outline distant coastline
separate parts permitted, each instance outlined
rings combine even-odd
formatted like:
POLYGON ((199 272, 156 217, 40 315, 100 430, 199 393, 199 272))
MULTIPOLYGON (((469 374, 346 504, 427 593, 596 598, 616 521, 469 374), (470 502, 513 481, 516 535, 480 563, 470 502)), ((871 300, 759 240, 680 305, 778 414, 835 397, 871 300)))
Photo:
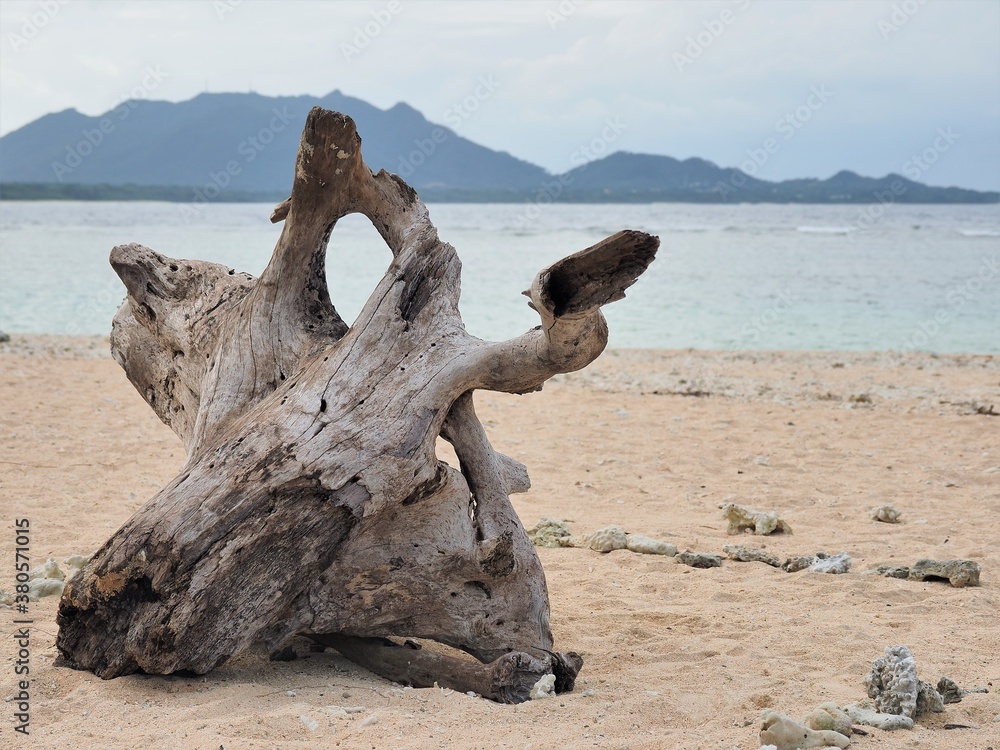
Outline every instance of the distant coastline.
POLYGON ((781 144, 770 138, 738 166, 724 167, 699 157, 684 158, 612 149, 623 124, 609 117, 599 137, 569 153, 567 171, 556 175, 540 166, 471 141, 445 125, 435 124, 404 102, 385 110, 335 91, 324 97, 273 97, 231 93, 203 94, 181 103, 136 99, 100 116, 88 116, 72 109, 48 114, 0 138, 0 200, 168 201, 193 204, 283 201, 289 194, 302 123, 314 104, 351 116, 363 138, 366 165, 398 174, 428 202, 450 203, 617 204, 680 203, 713 204, 865 204, 878 208, 888 204, 1000 204, 1000 192, 928 185, 919 181, 955 136, 944 129, 925 151, 900 164, 897 172, 871 178, 845 168, 826 178, 763 179, 760 169, 781 144))
MULTIPOLYGON (((425 187, 418 190, 423 201, 431 203, 523 203, 614 204, 683 203, 715 204, 740 203, 843 205, 862 205, 877 202, 877 196, 864 192, 829 196, 807 190, 799 195, 769 194, 764 191, 744 190, 735 195, 683 190, 567 190, 559 195, 545 195, 542 200, 537 191, 497 190, 442 189, 425 187)), ((277 203, 288 197, 288 192, 227 190, 214 199, 199 198, 199 190, 193 186, 175 186, 52 183, 0 183, 0 201, 159 201, 181 203, 277 203)), ((1000 203, 1000 192, 957 191, 953 188, 928 189, 918 195, 897 194, 892 202, 910 204, 939 204, 943 205, 1000 203)))

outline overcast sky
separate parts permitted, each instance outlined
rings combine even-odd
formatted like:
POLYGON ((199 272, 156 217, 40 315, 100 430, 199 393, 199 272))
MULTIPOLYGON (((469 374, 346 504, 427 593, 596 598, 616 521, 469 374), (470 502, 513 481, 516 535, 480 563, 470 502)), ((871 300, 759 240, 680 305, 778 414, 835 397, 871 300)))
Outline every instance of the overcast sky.
POLYGON ((597 155, 617 150, 709 159, 724 166, 750 165, 760 178, 827 177, 843 168, 874 176, 898 171, 930 184, 1000 190, 1000 2, 996 0, 699 0, 691 2, 505 1, 497 2, 193 0, 119 2, 112 0, 2 0, 0 12, 0 135, 48 113, 73 107, 89 115, 104 113, 132 92, 148 98, 181 102, 205 91, 253 91, 269 95, 323 95, 336 89, 385 109, 402 100, 472 140, 562 173, 581 153, 597 155))

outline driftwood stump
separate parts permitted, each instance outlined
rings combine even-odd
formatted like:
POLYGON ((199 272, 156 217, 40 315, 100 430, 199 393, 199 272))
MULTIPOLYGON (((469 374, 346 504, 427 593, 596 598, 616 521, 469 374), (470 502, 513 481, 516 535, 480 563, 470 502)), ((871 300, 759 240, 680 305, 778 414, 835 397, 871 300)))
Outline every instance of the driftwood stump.
POLYGON ((530 486, 525 466, 493 450, 472 406, 475 388, 520 393, 536 390, 553 374, 583 368, 605 348, 608 328, 598 307, 620 298, 653 259, 659 240, 637 231, 624 231, 540 271, 527 293, 542 325, 508 342, 485 342, 466 333, 459 314, 460 261, 453 247, 439 240, 424 205, 399 176, 367 169, 352 119, 314 107, 301 137, 291 197, 276 208, 271 220, 285 223, 271 260, 259 279, 208 262, 170 259, 136 243, 113 248, 110 261, 129 292, 112 325, 112 354, 156 413, 184 442, 189 453, 181 473, 128 520, 66 587, 58 612, 60 663, 111 678, 139 671, 164 674, 182 670, 205 673, 257 641, 276 653, 292 636, 303 635, 390 679, 419 686, 439 684, 506 702, 522 702, 539 676, 555 674, 557 690, 570 690, 583 661, 577 654, 553 652, 545 574, 508 497, 530 486), (337 219, 355 211, 367 215, 392 250, 393 261, 352 327, 345 324, 330 301, 326 281, 325 249, 337 219), (439 435, 452 444, 461 464, 458 470, 438 460, 434 445, 439 435), (475 656, 443 653, 391 638, 427 638, 475 656))

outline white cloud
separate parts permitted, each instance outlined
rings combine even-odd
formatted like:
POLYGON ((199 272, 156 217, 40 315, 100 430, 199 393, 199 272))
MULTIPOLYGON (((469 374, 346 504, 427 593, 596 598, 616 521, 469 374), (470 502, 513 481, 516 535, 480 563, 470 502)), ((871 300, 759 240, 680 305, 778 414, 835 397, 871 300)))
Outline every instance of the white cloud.
POLYGON ((897 169, 909 149, 937 127, 950 124, 970 134, 928 177, 972 186, 1000 188, 1000 3, 954 1, 924 4, 885 38, 895 3, 870 0, 634 2, 503 1, 439 2, 399 1, 398 12, 389 12, 390 1, 352 2, 193 0, 131 2, 74 0, 60 7, 22 46, 11 42, 41 9, 40 2, 4 0, 0 5, 0 133, 6 133, 46 113, 72 107, 92 115, 107 110, 140 80, 145 66, 158 65, 171 73, 153 95, 175 102, 207 90, 322 95, 336 88, 384 108, 405 100, 434 121, 473 89, 479 76, 494 76, 502 86, 461 128, 464 136, 557 170, 576 145, 589 141, 606 116, 618 116, 630 126, 614 147, 683 157, 697 155, 730 165, 772 131, 776 120, 806 97, 812 85, 828 85, 837 95, 768 165, 766 177, 821 176, 843 166, 874 175, 897 169), (356 56, 346 59, 343 50, 365 26, 385 20, 356 56), (702 48, 691 64, 678 71, 674 53, 684 54, 693 39, 702 48), (231 9, 219 16, 218 2, 231 9))

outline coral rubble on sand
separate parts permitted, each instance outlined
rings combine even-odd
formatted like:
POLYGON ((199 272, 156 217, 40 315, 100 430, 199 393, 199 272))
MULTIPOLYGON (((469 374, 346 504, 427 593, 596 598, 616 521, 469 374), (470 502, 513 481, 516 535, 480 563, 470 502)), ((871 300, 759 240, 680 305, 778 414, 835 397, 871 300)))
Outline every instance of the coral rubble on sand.
POLYGON ((915 719, 922 714, 944 712, 944 704, 960 702, 964 696, 972 692, 986 692, 983 688, 964 690, 948 677, 942 677, 935 687, 925 681, 918 679, 915 661, 909 649, 898 645, 885 649, 885 655, 876 659, 864 680, 870 700, 864 700, 842 707, 853 722, 871 726, 887 731, 913 728, 915 719))
POLYGON ((910 569, 909 576, 910 580, 926 580, 938 578, 946 578, 953 587, 979 586, 981 567, 977 562, 971 560, 957 559, 942 561, 938 561, 930 559, 920 559, 910 569))
POLYGON ((853 561, 847 553, 842 551, 838 554, 833 556, 828 556, 823 553, 818 553, 815 560, 808 566, 807 570, 813 572, 840 574, 849 572, 853 561))
POLYGON ((914 718, 920 714, 930 712, 939 712, 943 710, 943 701, 941 695, 928 683, 918 679, 915 660, 907 647, 897 645, 885 648, 885 655, 876 659, 873 663, 870 671, 864 679, 868 695, 874 701, 876 709, 880 712, 914 718))
MULTIPOLYGON (((54 559, 50 558, 44 563, 28 572, 28 588, 27 595, 30 601, 38 601, 41 597, 52 596, 61 596, 66 580, 73 577, 89 560, 91 556, 73 555, 63 559, 64 571, 54 559)), ((12 606, 15 601, 14 595, 6 591, 0 590, 0 605, 12 606)))
POLYGON ((570 538, 571 534, 565 522, 547 517, 543 517, 534 526, 527 530, 528 537, 535 546, 553 548, 562 546, 561 540, 570 538))
POLYGON ((954 587, 978 586, 980 582, 981 565, 973 560, 959 559, 940 561, 925 558, 919 560, 911 566, 880 566, 874 569, 873 573, 889 577, 919 581, 934 580, 946 580, 954 587))
POLYGON ((912 729, 914 723, 912 718, 897 714, 878 712, 869 701, 864 700, 853 704, 845 706, 844 709, 850 717, 854 723, 874 727, 886 731, 892 731, 902 729, 912 729))
POLYGON ((936 689, 929 683, 918 679, 915 660, 907 647, 897 645, 885 649, 885 654, 875 660, 864 680, 869 699, 841 707, 834 703, 823 703, 804 717, 801 723, 774 711, 765 711, 760 736, 761 746, 769 744, 780 750, 795 750, 830 745, 843 748, 848 746, 853 724, 864 724, 887 731, 913 728, 915 718, 925 713, 943 712, 945 703, 958 702, 968 693, 947 677, 942 677, 936 689))
POLYGON ((723 550, 730 559, 742 562, 762 562, 773 567, 781 567, 781 562, 779 558, 761 549, 742 545, 725 545, 723 550))
POLYGON ((676 555, 678 551, 675 545, 657 540, 641 534, 627 534, 627 547, 630 551, 642 554, 650 554, 670 556, 676 555))
POLYGON ((687 551, 678 553, 675 557, 675 561, 697 568, 703 568, 720 567, 722 562, 721 556, 704 553, 694 553, 687 551))
POLYGON ((732 503, 728 503, 722 506, 723 514, 728 522, 727 533, 734 535, 749 531, 757 535, 766 535, 774 533, 792 533, 790 526, 784 521, 779 518, 775 512, 765 512, 753 511, 732 503))
POLYGON ((886 523, 898 523, 903 511, 901 511, 891 504, 883 504, 872 509, 870 513, 871 519, 886 523))
POLYGON ((598 552, 604 553, 627 548, 627 533, 621 528, 617 526, 608 526, 597 530, 591 534, 583 538, 582 543, 578 543, 573 546, 584 546, 598 552))
POLYGON ((849 738, 852 730, 852 721, 850 716, 835 703, 827 702, 820 705, 810 713, 803 718, 802 723, 813 730, 827 730, 836 732, 849 738))
POLYGON ((588 535, 581 537, 572 536, 565 521, 544 517, 527 531, 528 537, 536 547, 581 547, 604 553, 622 549, 627 549, 635 553, 671 556, 678 554, 675 545, 657 540, 641 534, 632 534, 615 525, 603 527, 588 535))
POLYGON ((822 552, 818 552, 814 555, 806 555, 787 558, 780 566, 785 572, 792 573, 807 569, 813 572, 840 574, 849 572, 852 565, 852 561, 849 555, 843 551, 836 555, 832 555, 822 552))
POLYGON ((551 674, 545 674, 532 686, 529 696, 530 700, 536 700, 555 696, 555 675, 551 674))
POLYGON ((815 730, 795 721, 786 715, 770 710, 763 713, 759 737, 761 747, 770 744, 778 750, 797 750, 826 747, 848 748, 850 742, 849 738, 838 732, 830 730, 815 730))

